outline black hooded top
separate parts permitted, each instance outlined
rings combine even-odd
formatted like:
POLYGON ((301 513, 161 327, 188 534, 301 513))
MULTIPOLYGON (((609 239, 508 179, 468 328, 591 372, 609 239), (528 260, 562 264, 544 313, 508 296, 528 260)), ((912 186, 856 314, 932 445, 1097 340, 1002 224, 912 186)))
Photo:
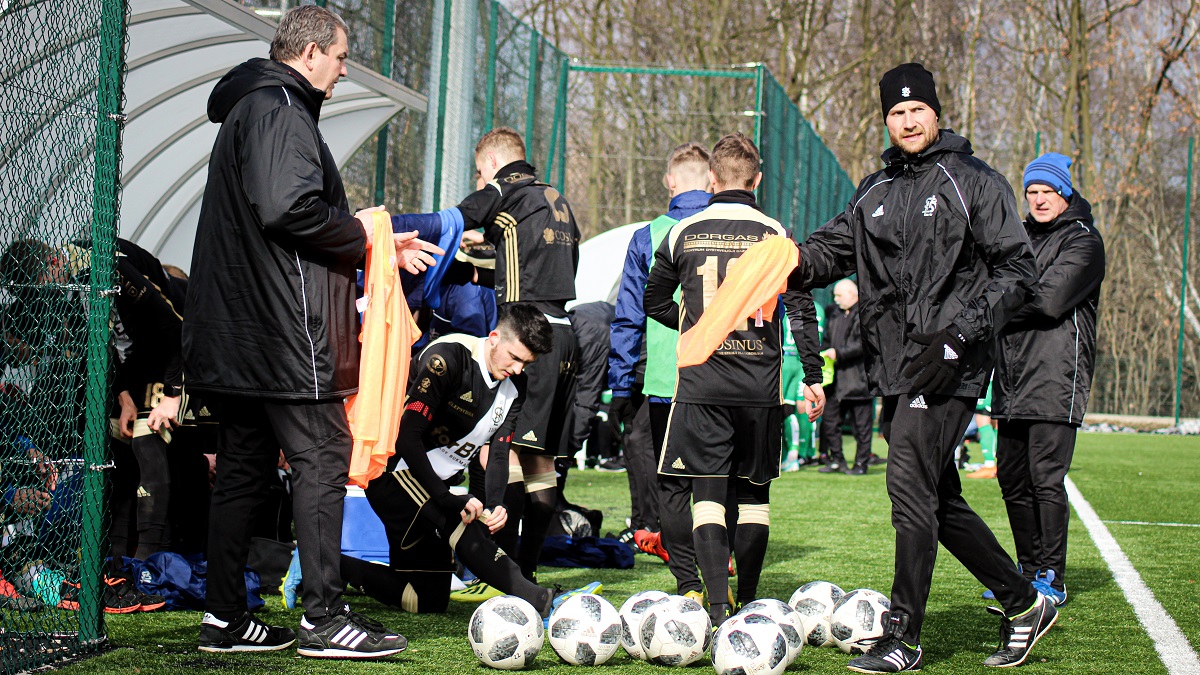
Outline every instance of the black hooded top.
POLYGON ((1035 255, 1038 277, 1027 300, 1000 334, 998 341, 998 358, 993 387, 993 418, 1063 422, 1077 425, 1082 423, 1089 396, 1095 361, 1098 305, 1106 264, 1103 241, 1094 224, 1090 204, 1076 192, 1072 194, 1065 211, 1050 223, 1038 223, 1030 214, 1025 221, 1035 255))
POLYGON ((359 353, 355 271, 365 252, 366 236, 350 209, 336 164, 317 127, 325 92, 314 87, 290 66, 263 59, 251 59, 228 72, 214 88, 208 103, 209 119, 221 125, 213 149, 194 248, 183 336, 185 371, 188 387, 239 395, 289 399, 337 399, 356 390, 359 353))

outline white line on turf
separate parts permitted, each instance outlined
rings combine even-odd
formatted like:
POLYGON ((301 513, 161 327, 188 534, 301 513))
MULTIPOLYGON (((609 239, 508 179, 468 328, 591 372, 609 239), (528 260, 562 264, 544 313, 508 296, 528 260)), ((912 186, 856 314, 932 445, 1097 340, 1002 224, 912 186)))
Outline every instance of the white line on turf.
POLYGON ((1200 528, 1200 524, 1188 523, 1159 522, 1141 521, 1108 520, 1100 521, 1109 524, 1132 525, 1158 526, 1171 527, 1181 527, 1200 528))
POLYGON ((1070 478, 1064 480, 1069 499, 1111 571, 1116 582, 1132 606, 1139 621, 1150 636, 1161 659, 1170 675, 1200 675, 1200 660, 1175 622, 1153 595, 1107 528, 1070 478))

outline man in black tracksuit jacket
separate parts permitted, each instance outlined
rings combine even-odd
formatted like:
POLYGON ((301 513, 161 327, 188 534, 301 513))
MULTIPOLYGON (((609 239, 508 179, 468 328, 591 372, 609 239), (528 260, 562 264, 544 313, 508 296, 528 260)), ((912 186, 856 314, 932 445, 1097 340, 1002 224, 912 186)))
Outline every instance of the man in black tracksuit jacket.
POLYGON ((1077 428, 1082 422, 1090 391, 1095 358, 1097 309, 1106 265, 1103 241, 1093 222, 1090 204, 1072 188, 1069 171, 1070 159, 1054 152, 1032 161, 1025 173, 1026 198, 1031 210, 1024 224, 1032 242, 1039 277, 1028 300, 1000 334, 993 392, 993 417, 999 420, 997 475, 1007 508, 1021 570, 1042 593, 1060 605, 1066 602, 1065 571, 1069 509, 1064 481, 1072 460, 1077 428))
POLYGON ((866 475, 871 453, 872 430, 874 413, 874 401, 868 383, 864 359, 857 286, 853 280, 844 279, 836 284, 834 292, 835 304, 826 307, 825 349, 823 353, 834 359, 834 381, 825 389, 826 403, 821 425, 821 454, 829 458, 826 466, 819 470, 823 473, 844 472, 851 475, 866 475), (848 469, 843 451, 842 434, 842 413, 849 413, 856 444, 853 466, 848 469))
MULTIPOLYGON (((337 15, 319 6, 295 7, 279 22, 269 60, 254 58, 232 69, 216 84, 208 102, 208 119, 221 125, 214 144, 196 236, 182 337, 186 379, 220 410, 218 458, 211 504, 206 613, 201 627, 200 650, 217 652, 284 649, 298 638, 290 629, 265 626, 247 613, 243 573, 248 551, 251 518, 282 450, 291 468, 296 532, 304 578, 299 654, 320 657, 375 657, 401 652, 407 641, 344 606, 340 573, 340 535, 352 440, 342 399, 357 390, 359 356, 356 270, 372 240, 371 215, 352 214, 334 158, 317 128, 321 107, 346 69, 348 28, 337 15)), ((414 273, 426 269, 411 259, 419 253, 419 239, 395 244, 399 265, 414 273)))
POLYGON ((968 140, 936 126, 940 110, 932 75, 919 64, 905 64, 886 73, 879 83, 882 108, 893 146, 882 155, 887 167, 865 178, 845 211, 813 233, 801 247, 801 263, 789 281, 789 288, 810 289, 858 273, 862 334, 867 370, 875 394, 883 396, 881 427, 889 444, 887 483, 896 535, 894 580, 886 632, 869 653, 850 662, 851 669, 869 673, 919 669, 922 655, 919 642, 939 541, 992 591, 1002 605, 1002 645, 984 664, 996 666, 1018 665, 1058 615, 1020 574, 993 534, 963 499, 953 453, 987 384, 993 364, 995 335, 1022 303, 1033 277, 1033 255, 1011 190, 1004 177, 973 156, 968 140))

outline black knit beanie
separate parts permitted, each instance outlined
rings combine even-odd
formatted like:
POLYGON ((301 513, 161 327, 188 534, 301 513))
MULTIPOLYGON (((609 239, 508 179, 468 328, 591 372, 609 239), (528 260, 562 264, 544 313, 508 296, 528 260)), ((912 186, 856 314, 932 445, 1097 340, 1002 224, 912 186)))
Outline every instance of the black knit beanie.
POLYGON ((885 118, 895 105, 904 101, 913 100, 921 101, 929 105, 940 118, 941 107, 937 97, 936 86, 932 74, 919 63, 907 63, 898 66, 885 73, 879 82, 882 111, 885 118))

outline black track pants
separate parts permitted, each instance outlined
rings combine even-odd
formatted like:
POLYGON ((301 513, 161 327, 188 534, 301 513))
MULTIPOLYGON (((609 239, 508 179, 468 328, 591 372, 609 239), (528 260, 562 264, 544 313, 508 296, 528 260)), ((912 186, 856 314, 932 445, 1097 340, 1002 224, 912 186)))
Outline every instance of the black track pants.
POLYGON ((998 423, 997 475, 1009 516, 1018 558, 1026 575, 1031 578, 1038 570, 1053 570, 1055 574, 1054 588, 1064 590, 1068 522, 1070 512, 1064 481, 1072 460, 1077 430, 1072 424, 1023 420, 1003 420, 998 423))
POLYGON ((659 528, 659 489, 657 477, 658 454, 651 431, 649 401, 644 401, 638 408, 633 418, 630 431, 625 435, 623 445, 631 496, 631 524, 634 529, 647 529, 656 532, 659 528))
MULTIPOLYGON (((703 587, 696 564, 696 553, 692 534, 691 489, 687 481, 669 481, 655 473, 659 493, 659 517, 662 530, 662 542, 669 554, 668 566, 677 582, 677 593, 681 595, 689 591, 701 591, 703 587)), ((655 472, 662 455, 663 447, 666 438, 671 407, 670 403, 649 402, 647 405, 655 454, 655 472)))
POLYGON ((281 448, 291 468, 296 538, 303 572, 302 603, 311 620, 342 609, 341 544, 342 519, 352 442, 343 400, 302 402, 240 397, 221 397, 218 402, 220 424, 215 483, 211 499, 207 583, 207 610, 221 617, 245 611, 247 602, 243 571, 247 560, 253 517, 267 492, 268 480, 276 471, 281 448))
POLYGON ((975 411, 976 399, 925 395, 885 396, 882 421, 887 423, 889 450, 887 485, 892 507, 892 522, 896 532, 895 574, 891 594, 891 608, 909 613, 910 624, 902 639, 912 644, 919 643, 939 542, 967 568, 984 586, 990 589, 1009 616, 1025 611, 1035 603, 1038 596, 1029 581, 1022 577, 989 528, 963 499, 958 471, 954 463, 954 451, 975 411))
POLYGON ((874 411, 874 399, 860 400, 842 400, 837 397, 836 383, 826 390, 827 400, 820 427, 820 454, 829 456, 829 462, 835 462, 845 466, 847 463, 844 456, 841 423, 843 412, 849 413, 856 445, 856 453, 852 465, 865 466, 870 457, 874 411))

